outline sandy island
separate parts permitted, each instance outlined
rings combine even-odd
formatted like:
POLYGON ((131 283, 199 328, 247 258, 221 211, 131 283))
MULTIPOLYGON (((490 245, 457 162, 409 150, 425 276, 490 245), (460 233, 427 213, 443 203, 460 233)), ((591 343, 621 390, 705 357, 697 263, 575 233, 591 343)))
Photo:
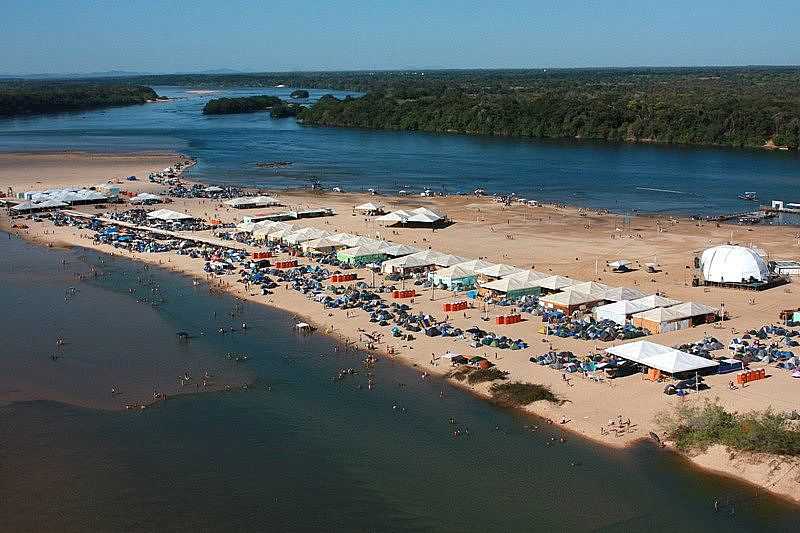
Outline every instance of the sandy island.
MULTIPOLYGON (((778 321, 779 310, 799 307, 794 284, 757 292, 690 286, 693 257, 710 245, 732 242, 760 247, 773 258, 800 259, 799 228, 772 226, 743 227, 695 222, 684 218, 637 216, 627 222, 621 216, 568 207, 512 205, 508 207, 484 197, 380 197, 388 209, 427 206, 443 211, 456 223, 444 229, 385 228, 363 216, 353 214, 353 206, 376 198, 367 195, 310 191, 274 191, 287 208, 333 207, 337 216, 297 221, 297 225, 358 234, 474 258, 479 258, 615 286, 637 287, 648 294, 657 292, 672 298, 726 308, 730 321, 646 337, 665 346, 701 340, 706 333, 726 344, 742 331, 778 321), (654 275, 640 269, 624 274, 612 273, 605 262, 623 258, 640 262, 657 262, 662 270, 654 275)), ((541 319, 535 316, 516 324, 501 326, 480 322, 480 309, 450 314, 450 323, 465 330, 475 324, 530 343, 530 349, 517 351, 471 348, 464 342, 448 338, 419 336, 412 342, 402 342, 376 327, 363 312, 345 319, 345 311, 326 309, 297 292, 279 288, 271 297, 245 291, 244 286, 221 277, 217 283, 238 297, 284 309, 314 323, 322 331, 364 348, 362 332, 384 333, 377 349, 431 374, 446 375, 452 368, 431 359, 451 349, 467 355, 483 355, 511 374, 509 379, 545 384, 568 401, 559 406, 538 402, 525 410, 557 422, 566 417, 564 428, 613 447, 626 446, 657 430, 654 415, 681 402, 700 402, 717 399, 729 411, 745 411, 770 407, 783 412, 800 408, 800 383, 784 371, 767 368, 769 378, 729 391, 730 374, 707 377, 710 390, 680 398, 663 394, 663 384, 646 381, 637 376, 598 383, 575 374, 565 382, 560 372, 528 362, 528 358, 554 348, 582 355, 620 343, 545 337, 537 332, 541 319), (620 415, 632 423, 624 434, 604 432, 601 428, 620 415)), ((0 187, 17 191, 61 186, 91 186, 111 180, 120 182, 122 189, 135 192, 164 192, 163 186, 146 182, 147 173, 172 165, 180 156, 173 154, 98 154, 58 153, 0 154, 0 187), (129 174, 138 176, 140 181, 123 181, 129 174)), ((720 445, 690 459, 698 465, 757 485, 800 502, 800 459, 729 452, 720 445)), ((11 230, 32 241, 86 247, 120 256, 121 249, 95 244, 74 228, 27 222, 31 229, 11 230)), ((207 219, 237 222, 246 214, 287 210, 283 208, 235 210, 213 200, 177 199, 167 207, 207 219)), ((205 280, 202 262, 183 255, 142 253, 128 256, 205 280)), ((426 291, 415 299, 413 308, 443 317, 442 303, 458 299, 450 291, 426 291)), ((467 389, 487 398, 488 384, 467 389)), ((370 283, 372 272, 361 270, 358 277, 370 283)), ((10 229, 8 215, 0 217, 0 227, 10 229)), ((125 204, 110 207, 121 211, 130 208, 125 204)), ((503 308, 489 310, 490 315, 501 314, 503 308)), ((97 213, 91 205, 80 210, 97 213)))

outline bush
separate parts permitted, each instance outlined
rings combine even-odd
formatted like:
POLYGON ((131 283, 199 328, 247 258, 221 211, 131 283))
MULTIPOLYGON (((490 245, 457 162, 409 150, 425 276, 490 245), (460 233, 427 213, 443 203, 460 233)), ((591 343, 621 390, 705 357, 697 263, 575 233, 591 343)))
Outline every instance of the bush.
POLYGON ((564 403, 550 388, 544 385, 519 382, 511 382, 509 383, 496 383, 490 386, 489 391, 494 400, 507 405, 516 406, 524 406, 539 401, 546 401, 559 404, 564 403))
POLYGON ((496 367, 492 367, 487 369, 478 369, 468 374, 467 380, 470 385, 491 381, 507 379, 508 373, 507 371, 502 371, 496 367))
POLYGON ((669 413, 659 415, 657 422, 674 442, 677 448, 684 451, 703 450, 712 445, 720 444, 740 451, 766 453, 782 455, 800 455, 800 431, 791 421, 790 415, 768 411, 752 411, 744 414, 730 413, 717 403, 708 401, 702 405, 681 405, 669 413))
POLYGON ((474 367, 464 366, 452 371, 449 375, 449 377, 453 378, 460 382, 466 379, 468 374, 474 370, 474 367))

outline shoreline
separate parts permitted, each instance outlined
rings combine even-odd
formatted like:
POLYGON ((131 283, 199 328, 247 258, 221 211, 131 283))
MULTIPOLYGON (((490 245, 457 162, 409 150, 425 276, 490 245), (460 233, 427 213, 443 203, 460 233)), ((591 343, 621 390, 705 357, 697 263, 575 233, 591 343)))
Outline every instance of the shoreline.
MULTIPOLYGON (((275 308, 287 313, 292 316, 300 316, 306 321, 316 325, 319 333, 328 335, 349 346, 354 344, 361 348, 358 338, 352 338, 357 326, 362 324, 362 319, 348 321, 357 325, 349 324, 337 316, 327 315, 327 311, 318 307, 303 306, 303 302, 309 302, 304 296, 292 291, 276 291, 273 297, 266 299, 262 296, 251 294, 238 285, 223 283, 219 285, 235 298, 250 301, 275 308)), ((69 238, 69 232, 63 232, 63 244, 69 246, 77 246, 116 256, 125 257, 132 260, 147 263, 166 268, 180 274, 199 279, 206 277, 200 268, 198 272, 196 263, 193 268, 189 262, 177 261, 170 255, 160 254, 128 253, 108 245, 96 245, 74 235, 69 238)), ((419 350, 414 350, 413 354, 408 350, 400 350, 395 354, 389 354, 389 344, 394 341, 389 337, 388 342, 381 338, 380 344, 385 344, 386 348, 382 346, 378 352, 389 358, 400 361, 401 363, 424 372, 443 377, 452 385, 458 385, 462 389, 485 400, 490 399, 487 391, 489 383, 473 386, 444 377, 451 368, 439 366, 432 366, 424 364, 426 356, 416 357, 421 352, 430 351, 430 347, 419 350)), ((669 450, 684 458, 695 466, 743 481, 752 485, 763 488, 797 503, 800 497, 796 487, 791 490, 785 487, 770 487, 769 481, 760 482, 747 476, 749 473, 742 473, 741 467, 730 462, 719 464, 702 462, 706 454, 698 456, 687 455, 673 450, 669 450)), ((626 383, 619 387, 602 388, 598 385, 586 383, 576 379, 575 393, 582 392, 590 396, 589 404, 605 399, 599 402, 605 410, 598 413, 592 413, 592 417, 599 418, 602 423, 605 412, 614 410, 612 394, 618 398, 629 398, 635 400, 637 395, 642 393, 642 386, 638 384, 630 384, 626 383), (636 388, 639 392, 630 397, 624 389, 630 386, 636 388)), ((567 424, 553 424, 566 432, 573 433, 584 439, 611 448, 624 448, 638 444, 642 439, 646 439, 646 430, 640 430, 638 435, 630 435, 615 440, 609 437, 602 439, 590 431, 591 426, 596 426, 598 422, 579 424, 580 420, 571 421, 567 424)), ((365 196, 354 193, 321 193, 299 190, 294 192, 282 191, 281 195, 285 197, 291 197, 300 201, 312 202, 329 201, 338 201, 340 205, 353 205, 358 198, 365 196)), ((492 203, 490 198, 465 197, 460 199, 462 203, 466 201, 479 205, 477 218, 489 217, 492 210, 503 212, 503 217, 511 215, 515 210, 514 206, 507 210, 500 204, 492 203)), ((541 208, 548 213, 553 212, 552 216, 562 215, 566 217, 574 217, 578 220, 586 222, 604 219, 619 219, 622 215, 590 213, 586 218, 577 218, 578 214, 587 209, 563 208, 558 209, 548 208, 541 208)), ((439 201, 452 208, 457 201, 449 198, 441 199, 434 198, 402 197, 393 198, 381 196, 381 201, 399 204, 425 204, 438 205, 439 201)), ((551 418, 555 420, 566 411, 547 405, 535 405, 531 407, 518 409, 526 415, 533 415, 543 419, 551 418)), ((557 373, 547 368, 542 375, 526 361, 522 366, 528 368, 533 376, 529 381, 543 383, 538 379, 544 377, 548 379, 557 377, 557 373)), ((475 232, 470 227, 471 222, 459 216, 456 222, 456 226, 466 226, 469 233, 475 232)), ((678 218, 676 224, 690 225, 702 227, 702 223, 698 223, 684 218, 678 218)), ((421 303, 435 307, 438 303, 450 299, 447 295, 429 304, 426 304, 424 294, 419 298, 421 303)), ((566 269, 570 263, 557 260, 549 263, 560 270, 566 269)), ((175 209, 180 209, 183 202, 183 209, 188 209, 189 202, 178 199, 173 205, 175 209)), ((783 227, 767 227, 763 231, 774 233, 791 229, 783 227)), ((20 235, 20 232, 13 232, 21 237, 42 244, 31 233, 20 235)), ((309 225, 327 223, 325 219, 310 219, 306 220, 309 225)), ((653 220, 637 214, 634 218, 637 226, 643 223, 642 219, 653 220)), ((567 347, 580 346, 583 351, 590 347, 589 343, 581 344, 568 344, 567 347)), ((577 273, 587 279, 587 272, 585 267, 578 267, 577 273)), ((651 421, 638 417, 636 421, 638 425, 651 424, 651 421)), ((696 338, 702 334, 703 330, 699 329, 689 333, 692 338, 696 338)), ((502 361, 504 368, 509 369, 505 365, 510 356, 504 352, 502 361)), ((51 235, 43 241, 45 245, 54 239, 59 240, 55 235, 51 235)), ((685 250, 687 243, 680 238, 677 245, 685 250)), ((511 379, 525 381, 526 376, 512 375, 511 379)), ((233 211, 230 215, 238 217, 248 211, 233 211)), ((545 242, 551 242, 552 247, 559 247, 561 244, 547 240, 547 236, 543 236, 545 242)), ((182 177, 183 181, 190 183, 201 183, 198 181, 182 177)), ((718 335, 713 328, 705 328, 706 332, 718 335)), ((431 239, 431 243, 438 247, 444 246, 431 239)), ((498 235, 490 238, 491 243, 500 238, 498 235)), ((459 208, 469 209, 469 205, 463 205, 459 204, 459 208)), ((536 344, 531 342, 531 347, 535 354, 536 344)), ((523 337, 531 337, 531 333, 523 333, 523 337)), ((556 273, 572 274, 572 272, 557 271, 556 273)), ((438 350, 443 353, 440 339, 438 350)), ((722 228, 722 233, 727 233, 729 228, 722 228)), ((708 232, 702 231, 701 234, 704 238, 708 232)), ((741 307, 742 311, 748 311, 748 307, 741 307)), ((556 227, 556 234, 562 233, 556 227)), ((518 266, 524 266, 517 259, 518 266)), ((526 222, 527 225, 535 225, 531 222, 526 222)), ((675 287, 669 285, 671 292, 675 287)), ((205 206, 197 209, 209 209, 205 206)), ((411 238, 415 238, 417 234, 412 234, 411 238)), ((570 268, 576 268, 574 262, 570 268)), ((531 353, 526 350, 525 355, 531 353)), ((351 224, 355 221, 346 221, 351 224)), ((733 319, 742 318, 734 316, 733 319)), ((513 240, 508 243, 511 246, 513 240)), ((566 391, 572 390, 567 387, 566 391)), ((573 252, 569 249, 567 253, 573 252)))

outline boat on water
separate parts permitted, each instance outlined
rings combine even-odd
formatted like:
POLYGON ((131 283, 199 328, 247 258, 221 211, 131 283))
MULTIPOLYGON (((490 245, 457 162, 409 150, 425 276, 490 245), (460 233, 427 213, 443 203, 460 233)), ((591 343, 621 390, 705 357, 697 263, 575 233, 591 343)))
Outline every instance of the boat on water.
POLYGON ((738 198, 742 200, 749 201, 758 201, 758 196, 756 192, 753 192, 749 191, 738 195, 738 198))

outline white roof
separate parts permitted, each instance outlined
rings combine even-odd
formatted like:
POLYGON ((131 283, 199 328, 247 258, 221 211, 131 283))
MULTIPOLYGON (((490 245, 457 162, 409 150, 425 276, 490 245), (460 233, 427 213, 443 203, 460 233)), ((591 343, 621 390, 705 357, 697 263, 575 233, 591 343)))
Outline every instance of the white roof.
POLYGON ((633 318, 646 320, 651 322, 660 323, 669 322, 688 318, 688 316, 677 311, 670 307, 657 307, 642 312, 634 313, 633 318))
POLYGON ((65 207, 69 204, 63 202, 51 199, 36 203, 32 202, 23 202, 12 207, 12 210, 21 212, 24 211, 30 211, 40 209, 45 209, 54 208, 65 207))
POLYGON ((667 307, 675 305, 681 302, 678 300, 670 299, 662 296, 656 295, 651 295, 632 300, 634 304, 641 305, 646 305, 648 309, 659 307, 667 307))
POLYGON ((482 284, 480 288, 506 293, 534 288, 539 286, 536 280, 528 280, 517 278, 506 277, 482 284))
POLYGON ((490 277, 499 278, 523 272, 523 270, 513 266, 505 264, 498 264, 483 268, 477 270, 477 273, 490 277))
POLYGON ((604 284, 590 281, 590 282, 577 283, 563 288, 564 291, 578 291, 592 296, 596 296, 600 299, 604 299, 604 295, 611 287, 604 284))
POLYGON ((683 314, 687 317, 691 317, 712 314, 716 313, 718 309, 700 303, 692 302, 686 302, 670 307, 669 309, 683 314))
POLYGON ((621 287, 619 288, 609 288, 604 294, 604 299, 607 300, 617 302, 625 300, 636 300, 645 296, 644 292, 635 288, 621 287))
POLYGON ((672 348, 647 341, 638 341, 630 343, 612 347, 605 350, 607 353, 669 373, 677 373, 719 366, 718 362, 677 350, 672 348))
POLYGON ((501 277, 527 281, 537 281, 549 277, 551 275, 531 270, 521 270, 521 271, 506 275, 501 277))
POLYGON ((412 215, 402 210, 398 210, 381 216, 374 220, 384 222, 403 223, 407 222, 412 215))
POLYGON ((413 216, 417 215, 421 215, 437 220, 444 219, 445 217, 443 214, 428 208, 424 207, 419 207, 409 212, 413 216))
POLYGON ((284 241, 289 244, 298 244, 307 241, 321 238, 331 235, 327 231, 316 228, 303 228, 284 236, 284 241))
POLYGON ((274 198, 269 196, 256 196, 252 197, 243 197, 235 198, 225 201, 224 204, 233 207, 240 207, 249 205, 256 206, 266 206, 277 205, 278 201, 274 198))
POLYGON ((631 263, 629 260, 622 259, 620 260, 616 260, 608 263, 608 267, 609 266, 615 269, 627 266, 631 263))
POLYGON ((220 187, 216 186, 208 186, 203 189, 204 192, 221 192, 224 190, 220 187))
POLYGON ((460 263, 446 268, 440 269, 435 272, 435 276, 439 279, 452 280, 460 279, 472 276, 475 276, 475 270, 473 269, 462 267, 460 263))
POLYGON ((474 275, 477 275, 478 270, 485 269, 496 265, 482 260, 476 259, 465 261, 452 266, 457 266, 462 269, 469 272, 474 275))
POLYGON ((301 246, 304 251, 313 250, 328 250, 338 248, 344 246, 337 241, 332 240, 328 237, 323 237, 317 239, 309 240, 301 244, 301 246))
POLYGON ((361 204, 355 207, 355 210, 364 211, 378 211, 383 210, 384 206, 380 204, 376 204, 371 202, 366 202, 368 203, 361 204))
POLYGON ((129 201, 134 204, 149 201, 161 201, 162 197, 154 194, 143 192, 134 197, 132 197, 129 201))
POLYGON ((151 212, 147 214, 147 218, 151 219, 168 221, 175 220, 186 220, 196 218, 192 216, 187 214, 167 209, 160 209, 151 212))
POLYGON ((573 285, 580 283, 572 279, 557 275, 553 275, 539 280, 539 285, 544 288, 551 290, 560 290, 573 285))
POLYGON ((539 301, 547 303, 569 306, 581 305, 587 303, 596 302, 602 299, 601 296, 575 291, 567 291, 563 292, 559 292, 540 297, 539 301))
POLYGON ((710 248, 704 251, 700 260, 700 265, 704 280, 714 282, 737 283, 744 281, 749 281, 751 277, 758 281, 765 281, 769 279, 769 270, 766 262, 756 251, 751 248, 740 246, 723 245, 710 248))
POLYGON ((368 245, 374 245, 382 241, 380 241, 366 237, 354 235, 340 239, 336 239, 336 235, 333 239, 338 240, 349 247, 352 247, 368 245))
POLYGON ((384 254, 382 247, 378 244, 372 243, 359 246, 348 248, 341 253, 350 257, 355 257, 384 254))
POLYGON ((612 303, 597 307, 595 310, 599 319, 601 315, 631 315, 650 309, 643 303, 638 304, 632 301, 626 300, 621 300, 612 303))
POLYGON ((412 246, 402 244, 398 244, 388 243, 390 244, 383 249, 384 253, 392 257, 407 256, 419 252, 419 249, 412 246))

